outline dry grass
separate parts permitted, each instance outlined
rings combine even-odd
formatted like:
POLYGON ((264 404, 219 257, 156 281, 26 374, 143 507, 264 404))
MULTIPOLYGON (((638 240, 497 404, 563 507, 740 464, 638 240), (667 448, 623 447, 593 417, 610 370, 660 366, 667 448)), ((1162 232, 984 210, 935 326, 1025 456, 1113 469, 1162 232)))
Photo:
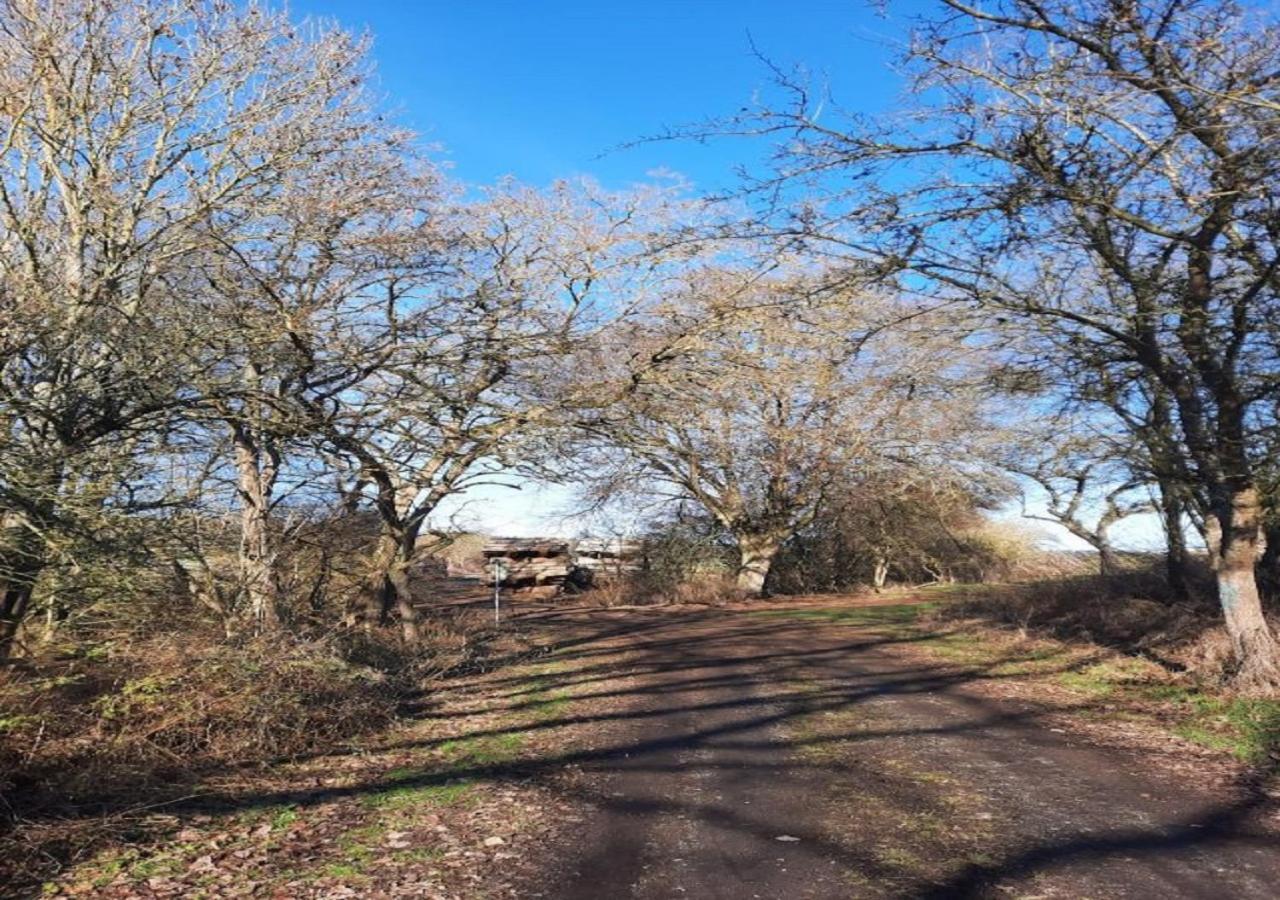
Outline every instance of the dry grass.
POLYGON ((368 658, 363 664, 351 661, 337 641, 258 640, 237 647, 188 638, 157 637, 66 659, 38 660, 23 673, 10 672, 1 686, 0 747, 7 795, 20 806, 75 803, 113 792, 175 782, 210 769, 302 755, 385 725, 394 718, 404 687, 401 675, 390 668, 392 653, 376 651, 368 644, 353 648, 368 658))
POLYGON ((1021 636, 1040 636, 1096 644, 1146 658, 1174 672, 1186 672, 1207 683, 1227 684, 1234 671, 1231 649, 1216 605, 1206 599, 1177 602, 1168 599, 1163 579, 1150 568, 1136 564, 1128 571, 1106 578, 1095 575, 1077 575, 1018 584, 955 586, 934 617, 951 622, 967 621, 1016 629, 1021 636))
POLYGON ((673 583, 646 578, 642 575, 634 578, 606 579, 595 585, 581 596, 587 604, 605 607, 652 605, 719 605, 741 599, 742 593, 731 577, 716 574, 693 577, 673 583))
POLYGON ((281 763, 362 748, 413 707, 436 675, 484 667, 487 652, 510 653, 510 646, 493 647, 488 619, 478 610, 456 607, 432 611, 423 621, 424 641, 409 647, 392 632, 343 631, 305 639, 295 636, 226 643, 214 632, 150 635, 61 650, 0 674, 0 883, 32 873, 51 860, 78 858, 100 847, 134 840, 152 827, 153 811, 203 792, 209 784, 253 780, 281 763))
POLYGON ((406 645, 392 633, 349 631, 308 639, 286 636, 229 643, 202 634, 162 635, 79 648, 53 657, 31 659, 0 674, 0 801, 18 819, 33 809, 112 801, 121 795, 165 791, 214 771, 277 762, 344 746, 358 736, 381 730, 397 718, 407 699, 438 674, 467 667, 484 650, 482 613, 456 608, 423 620, 424 639, 417 645, 406 645))

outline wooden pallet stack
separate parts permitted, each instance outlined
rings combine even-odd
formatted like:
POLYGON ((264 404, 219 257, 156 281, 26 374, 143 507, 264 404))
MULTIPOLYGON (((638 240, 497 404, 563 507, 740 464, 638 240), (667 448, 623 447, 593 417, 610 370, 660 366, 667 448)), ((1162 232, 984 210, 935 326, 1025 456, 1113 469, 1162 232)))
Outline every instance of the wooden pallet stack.
POLYGON ((563 540, 502 538, 493 538, 485 545, 482 552, 490 569, 495 561, 502 562, 507 575, 501 582, 502 587, 515 590, 550 587, 561 588, 568 577, 573 562, 570 543, 563 540))
POLYGON ((573 565, 578 568, 589 570, 596 579, 622 576, 636 573, 642 569, 644 564, 644 548, 640 541, 617 539, 588 538, 579 540, 573 546, 573 565))

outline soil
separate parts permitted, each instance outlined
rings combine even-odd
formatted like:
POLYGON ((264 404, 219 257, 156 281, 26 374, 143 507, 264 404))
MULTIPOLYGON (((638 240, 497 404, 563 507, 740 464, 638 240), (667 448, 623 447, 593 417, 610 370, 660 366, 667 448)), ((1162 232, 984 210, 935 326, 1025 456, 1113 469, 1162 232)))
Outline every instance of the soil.
POLYGON ((674 612, 637 610, 593 614, 594 625, 622 632, 580 645, 562 677, 608 694, 622 675, 628 682, 613 718, 628 727, 572 764, 583 772, 574 798, 590 812, 558 850, 559 861, 528 893, 575 900, 603 898, 1092 897, 1273 897, 1280 882, 1280 844, 1276 803, 1256 780, 1226 781, 1210 766, 1204 778, 1156 766, 1145 752, 1098 746, 1037 704, 994 697, 967 673, 914 650, 911 640, 877 630, 741 609, 674 612), (610 649, 625 650, 625 657, 610 664, 610 649))
POLYGON ((1238 898, 1273 898, 1280 883, 1280 814, 1272 781, 1209 757, 1156 752, 1096 722, 1078 728, 1058 704, 931 653, 910 630, 884 626, 884 618, 835 622, 826 612, 853 602, 828 598, 810 603, 615 609, 516 603, 502 628, 516 639, 509 659, 494 659, 491 670, 433 686, 416 722, 354 752, 211 782, 159 810, 166 822, 80 853, 43 888, 46 895, 170 897, 687 898, 1238 898))

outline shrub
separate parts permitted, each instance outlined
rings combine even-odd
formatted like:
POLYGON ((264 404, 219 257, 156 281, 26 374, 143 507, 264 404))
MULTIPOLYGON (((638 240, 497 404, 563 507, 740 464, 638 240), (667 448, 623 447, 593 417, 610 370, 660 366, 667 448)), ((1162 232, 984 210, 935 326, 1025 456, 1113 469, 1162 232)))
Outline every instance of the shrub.
POLYGON ((339 745, 355 736, 389 724, 412 681, 415 659, 404 651, 371 639, 318 640, 261 639, 237 645, 186 637, 158 636, 9 672, 0 686, 0 760, 6 780, 5 793, 16 789, 33 801, 60 801, 188 777, 213 769, 296 757, 339 745))

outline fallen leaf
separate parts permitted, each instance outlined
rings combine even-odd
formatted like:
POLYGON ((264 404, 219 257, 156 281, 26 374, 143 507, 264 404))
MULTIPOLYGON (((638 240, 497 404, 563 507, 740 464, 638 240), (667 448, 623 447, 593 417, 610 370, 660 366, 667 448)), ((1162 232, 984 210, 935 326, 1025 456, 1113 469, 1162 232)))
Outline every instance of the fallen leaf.
POLYGON ((193 861, 189 867, 188 871, 193 873, 198 872, 212 871, 216 868, 211 854, 206 854, 193 861))

